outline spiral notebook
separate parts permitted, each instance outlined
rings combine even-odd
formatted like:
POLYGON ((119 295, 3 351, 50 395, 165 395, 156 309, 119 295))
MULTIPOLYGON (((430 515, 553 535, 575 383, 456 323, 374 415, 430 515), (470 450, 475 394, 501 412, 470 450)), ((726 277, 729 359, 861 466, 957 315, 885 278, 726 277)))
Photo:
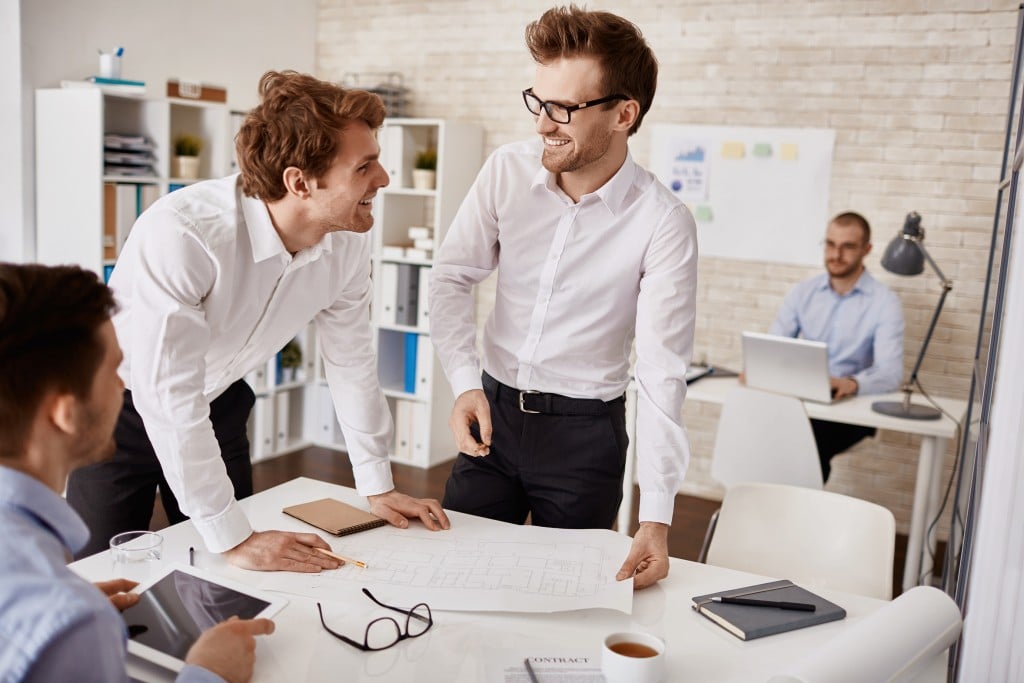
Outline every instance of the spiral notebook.
POLYGON ((332 498, 324 498, 319 500, 282 508, 284 513, 296 518, 334 535, 342 536, 386 525, 386 520, 373 514, 332 498))

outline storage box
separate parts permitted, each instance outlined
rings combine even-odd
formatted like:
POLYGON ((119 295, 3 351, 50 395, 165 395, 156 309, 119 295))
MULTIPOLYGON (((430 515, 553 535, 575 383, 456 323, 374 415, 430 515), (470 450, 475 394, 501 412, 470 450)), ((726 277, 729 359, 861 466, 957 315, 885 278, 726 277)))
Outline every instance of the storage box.
POLYGON ((196 81, 169 79, 167 83, 167 96, 213 102, 226 103, 226 88, 206 84, 196 81))

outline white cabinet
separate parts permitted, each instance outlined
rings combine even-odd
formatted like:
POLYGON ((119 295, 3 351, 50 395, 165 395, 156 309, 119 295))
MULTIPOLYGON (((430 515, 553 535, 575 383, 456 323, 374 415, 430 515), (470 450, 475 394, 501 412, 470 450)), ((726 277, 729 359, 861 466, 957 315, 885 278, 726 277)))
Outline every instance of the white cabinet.
POLYGON ((36 210, 37 260, 49 264, 75 263, 107 277, 135 217, 160 195, 195 180, 171 177, 173 141, 186 133, 202 140, 199 178, 218 177, 229 174, 231 145, 228 108, 225 104, 181 99, 154 99, 109 94, 96 87, 36 90, 36 210), (112 145, 111 135, 120 136, 112 145))
MULTIPOLYGON (((392 461, 426 468, 454 458, 458 453, 447 422, 454 400, 442 369, 433 351, 428 329, 427 290, 434 249, 441 241, 479 170, 483 157, 483 130, 475 125, 438 119, 387 118, 379 134, 382 163, 391 177, 390 185, 378 193, 374 206, 373 249, 374 295, 371 318, 374 329, 379 375, 395 424, 395 438, 390 454, 392 461), (413 172, 417 156, 427 150, 436 150, 435 188, 414 188, 413 172)), ((330 447, 341 447, 340 437, 324 417, 319 432, 329 438, 317 442, 330 447)), ((320 400, 329 400, 329 393, 324 389, 320 400)))

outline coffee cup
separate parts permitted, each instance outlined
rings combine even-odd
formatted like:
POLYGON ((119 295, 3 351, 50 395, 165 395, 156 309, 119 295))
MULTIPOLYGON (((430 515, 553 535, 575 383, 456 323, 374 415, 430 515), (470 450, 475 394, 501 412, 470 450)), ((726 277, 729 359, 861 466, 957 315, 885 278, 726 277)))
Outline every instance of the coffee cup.
POLYGON ((664 680, 665 670, 665 643, 658 637, 643 632, 620 632, 611 634, 605 638, 602 650, 601 669, 608 683, 660 683, 664 680))

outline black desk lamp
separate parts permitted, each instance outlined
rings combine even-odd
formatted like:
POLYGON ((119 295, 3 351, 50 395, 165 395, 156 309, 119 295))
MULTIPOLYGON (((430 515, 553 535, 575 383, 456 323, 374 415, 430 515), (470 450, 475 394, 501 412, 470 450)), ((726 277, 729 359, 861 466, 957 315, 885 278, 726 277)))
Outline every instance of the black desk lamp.
POLYGON ((947 295, 952 288, 952 282, 945 277, 923 245, 924 230, 921 226, 921 216, 916 212, 912 212, 907 215, 902 231, 888 245, 883 256, 881 263, 886 270, 895 274, 911 276, 923 273, 925 260, 941 279, 942 292, 910 377, 903 386, 904 397, 902 401, 877 401, 872 404, 872 409, 876 412, 890 416, 920 420, 935 420, 941 416, 941 412, 929 406, 911 404, 911 395, 917 379, 917 375, 947 295))

